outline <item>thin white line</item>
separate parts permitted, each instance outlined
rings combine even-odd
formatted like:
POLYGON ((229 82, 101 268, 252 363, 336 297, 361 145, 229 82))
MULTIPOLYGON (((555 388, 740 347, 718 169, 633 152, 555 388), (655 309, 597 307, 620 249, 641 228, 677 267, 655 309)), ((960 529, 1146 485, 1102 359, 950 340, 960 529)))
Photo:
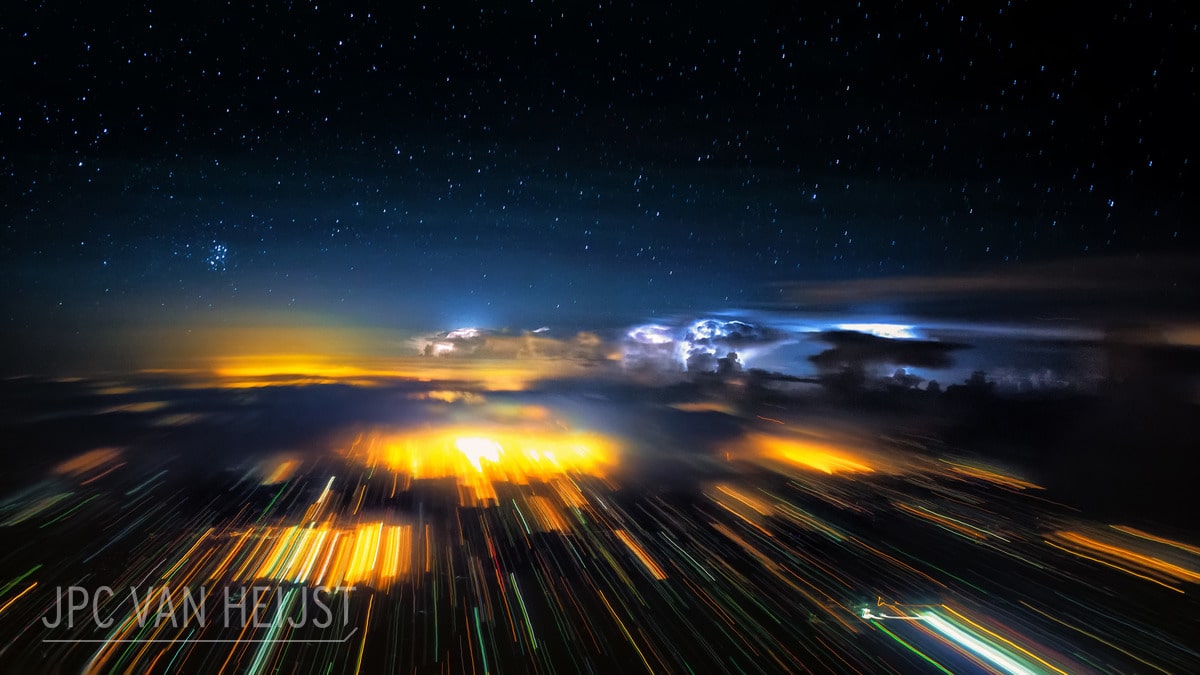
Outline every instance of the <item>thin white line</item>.
POLYGON ((42 643, 178 643, 244 643, 248 644, 259 643, 345 643, 358 632, 357 627, 341 639, 317 639, 313 640, 297 639, 191 639, 184 638, 176 639, 117 639, 113 640, 107 639, 43 639, 42 643))

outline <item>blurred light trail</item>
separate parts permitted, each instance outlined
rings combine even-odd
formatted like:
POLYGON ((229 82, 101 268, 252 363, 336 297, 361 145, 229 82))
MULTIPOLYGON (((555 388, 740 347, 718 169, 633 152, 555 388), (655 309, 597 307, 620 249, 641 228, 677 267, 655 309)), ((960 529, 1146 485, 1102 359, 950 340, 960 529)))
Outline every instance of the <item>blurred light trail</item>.
MULTIPOLYGON (((1040 496, 1046 491, 1010 472, 928 449, 915 439, 879 440, 807 424, 789 412, 778 413, 787 426, 765 424, 747 414, 733 431, 690 447, 657 447, 664 437, 619 435, 572 424, 575 419, 622 419, 615 415, 568 413, 550 404, 561 399, 492 394, 476 400, 424 393, 459 391, 458 384, 432 383, 427 388, 369 389, 389 411, 400 402, 422 410, 420 422, 351 424, 310 444, 229 462, 163 451, 162 428, 146 424, 148 442, 74 452, 44 463, 42 474, 0 502, 0 533, 15 544, 0 553, 0 670, 188 672, 220 669, 267 673, 314 664, 333 671, 524 672, 939 672, 1072 673, 1098 670, 1198 672, 1195 585, 1200 574, 1200 546, 1141 529, 1095 523, 1040 496), (229 626, 162 610, 156 591, 261 600, 260 622, 229 626), (99 630, 89 620, 51 628, 43 622, 59 587, 81 580, 115 589, 92 597, 96 615, 113 623, 99 630), (327 597, 337 630, 297 622, 317 588, 335 589, 327 597), (864 597, 904 598, 909 604, 864 605, 864 597)), ((253 405, 272 393, 214 389, 212 395, 245 397, 253 405)), ((139 414, 190 414, 184 405, 139 414)), ((604 399, 588 405, 617 410, 623 404, 604 399)))

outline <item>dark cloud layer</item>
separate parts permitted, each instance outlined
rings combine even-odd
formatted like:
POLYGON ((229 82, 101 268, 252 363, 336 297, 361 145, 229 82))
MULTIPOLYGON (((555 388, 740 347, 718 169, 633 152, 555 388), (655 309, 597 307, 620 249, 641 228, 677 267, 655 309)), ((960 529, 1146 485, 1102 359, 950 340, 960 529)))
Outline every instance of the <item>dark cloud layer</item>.
POLYGON ((833 346, 808 359, 818 367, 825 370, 851 366, 861 366, 877 364, 890 364, 937 369, 950 367, 954 362, 952 353, 970 347, 961 343, 892 339, 851 331, 828 331, 817 334, 816 339, 833 346))
POLYGON ((1078 257, 1038 263, 1023 263, 936 276, 905 276, 825 282, 795 282, 780 286, 791 307, 843 309, 871 303, 926 317, 952 317, 973 320, 1012 320, 1065 318, 1105 321, 1115 318, 1152 320, 1173 319, 1193 314, 1200 301, 1200 258, 1193 256, 1140 255, 1132 256, 1078 257))

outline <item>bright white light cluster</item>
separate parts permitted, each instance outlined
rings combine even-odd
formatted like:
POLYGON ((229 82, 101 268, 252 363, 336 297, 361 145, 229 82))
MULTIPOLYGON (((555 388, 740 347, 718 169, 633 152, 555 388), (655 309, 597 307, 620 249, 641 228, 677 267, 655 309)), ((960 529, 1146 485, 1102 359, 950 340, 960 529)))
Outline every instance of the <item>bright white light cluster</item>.
POLYGON ((426 354, 434 356, 442 356, 450 354, 458 350, 457 343, 473 339, 479 337, 481 333, 480 329, 471 327, 450 330, 439 338, 427 344, 426 349, 426 354))
POLYGON ((634 327, 627 331, 623 354, 626 365, 641 368, 649 366, 662 370, 693 370, 712 371, 718 369, 718 359, 724 358, 731 352, 738 354, 740 364, 764 349, 778 345, 785 338, 782 332, 742 321, 711 318, 703 318, 677 328, 659 324, 645 324, 634 327))
POLYGON ((891 339, 913 339, 917 337, 914 331, 914 326, 902 324, 884 323, 845 323, 834 325, 835 329, 869 334, 879 337, 891 339))
POLYGON ((448 332, 445 337, 447 339, 470 339, 479 336, 480 330, 476 328, 459 328, 448 332))
POLYGON ((627 333, 627 337, 635 343, 653 345, 669 344, 675 340, 670 333, 672 329, 666 326, 655 324, 648 324, 631 328, 627 333))

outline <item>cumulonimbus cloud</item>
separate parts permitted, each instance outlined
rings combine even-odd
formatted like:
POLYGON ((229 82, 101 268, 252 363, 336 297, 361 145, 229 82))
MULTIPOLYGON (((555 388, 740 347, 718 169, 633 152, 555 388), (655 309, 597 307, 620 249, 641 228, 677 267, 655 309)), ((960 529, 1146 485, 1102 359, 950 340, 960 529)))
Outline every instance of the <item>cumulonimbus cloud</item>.
POLYGON ((642 324, 628 330, 621 346, 622 361, 628 370, 671 372, 716 372, 725 364, 726 370, 734 363, 743 364, 763 352, 793 339, 789 333, 767 326, 736 319, 703 318, 678 325, 667 325, 662 323, 642 324))
POLYGON ((424 356, 438 358, 521 359, 571 359, 583 361, 593 361, 605 359, 607 350, 604 341, 594 332, 582 331, 568 337, 555 337, 547 328, 517 333, 481 328, 460 328, 439 333, 425 339, 421 351, 424 356))

